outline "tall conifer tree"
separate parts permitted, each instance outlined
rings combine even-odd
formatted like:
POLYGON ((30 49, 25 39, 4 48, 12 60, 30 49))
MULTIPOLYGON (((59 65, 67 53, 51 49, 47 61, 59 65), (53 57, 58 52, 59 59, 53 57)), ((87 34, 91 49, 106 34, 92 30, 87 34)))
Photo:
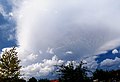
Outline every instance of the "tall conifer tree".
POLYGON ((14 82, 14 80, 19 79, 20 74, 20 70, 21 66, 19 65, 20 61, 18 58, 17 54, 16 49, 14 46, 13 48, 9 50, 5 50, 1 56, 0 61, 0 79, 4 80, 6 82, 14 82), (7 81, 8 80, 10 81, 7 81))

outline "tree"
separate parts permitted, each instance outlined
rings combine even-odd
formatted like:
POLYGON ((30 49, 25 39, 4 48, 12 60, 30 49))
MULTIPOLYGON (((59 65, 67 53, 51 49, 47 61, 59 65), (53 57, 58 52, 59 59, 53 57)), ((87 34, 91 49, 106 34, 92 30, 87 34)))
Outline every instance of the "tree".
POLYGON ((94 71, 93 74, 93 79, 98 79, 100 81, 109 82, 116 81, 116 82, 120 81, 119 76, 120 78, 120 70, 108 70, 110 71, 101 69, 96 69, 95 73, 94 71))
POLYGON ((15 82, 25 82, 27 81, 23 79, 19 79, 15 82))
POLYGON ((1 79, 5 82, 13 82, 17 79, 19 79, 20 74, 20 70, 21 66, 19 65, 20 61, 18 58, 17 54, 16 49, 14 46, 13 48, 9 50, 5 50, 2 55, 0 59, 0 79, 1 79))
POLYGON ((36 78, 32 77, 33 78, 30 78, 28 82, 37 82, 36 78))
POLYGON ((84 64, 86 64, 81 61, 79 65, 75 65, 74 67, 73 62, 69 63, 69 65, 65 66, 67 65, 63 65, 59 66, 58 71, 56 72, 58 72, 60 76, 59 80, 61 81, 59 82, 90 82, 88 76, 87 78, 87 74, 86 71, 87 73, 87 68, 82 65, 84 64))
POLYGON ((96 70, 93 74, 93 79, 98 79, 100 81, 104 81, 108 82, 108 80, 112 78, 111 74, 112 76, 111 71, 107 71, 106 69, 106 71, 101 69, 96 69, 96 70))

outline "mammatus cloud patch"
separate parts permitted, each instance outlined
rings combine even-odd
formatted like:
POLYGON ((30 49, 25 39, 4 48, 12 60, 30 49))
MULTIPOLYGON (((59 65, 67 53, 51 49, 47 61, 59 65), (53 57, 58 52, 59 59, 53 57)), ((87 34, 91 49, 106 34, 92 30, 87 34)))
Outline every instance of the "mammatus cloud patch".
MULTIPOLYGON (((18 7, 13 8, 14 17, 17 23, 17 34, 16 34, 19 47, 20 55, 19 55, 22 60, 22 64, 26 66, 25 70, 26 69, 35 65, 40 65, 35 63, 37 63, 43 62, 41 61, 45 59, 51 59, 55 54, 58 58, 58 59, 66 61, 71 60, 78 60, 78 61, 85 56, 91 56, 95 54, 96 53, 108 50, 114 47, 119 46, 120 36, 119 28, 120 24, 119 25, 120 18, 119 13, 120 15, 119 5, 119 1, 107 0, 102 0, 98 1, 94 0, 65 0, 67 1, 62 0, 58 1, 52 0, 53 1, 45 0, 22 0, 24 1, 13 3, 18 5, 16 6, 18 7), (116 45, 112 44, 114 46, 109 46, 109 42, 116 43, 114 44, 116 45), (33 60, 32 62, 30 57, 33 57, 34 61, 33 60), (66 55, 66 53, 68 54, 70 55, 66 55)), ((34 72, 38 72, 38 70, 34 70, 34 72)), ((95 65, 96 66, 97 65, 94 61, 95 65)))

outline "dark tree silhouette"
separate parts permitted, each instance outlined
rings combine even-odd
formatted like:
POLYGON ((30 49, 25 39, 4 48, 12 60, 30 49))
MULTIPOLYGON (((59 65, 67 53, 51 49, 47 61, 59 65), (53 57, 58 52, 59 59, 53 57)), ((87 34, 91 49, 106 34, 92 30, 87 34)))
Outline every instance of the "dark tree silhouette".
POLYGON ((109 71, 100 69, 96 69, 96 70, 93 74, 93 79, 98 79, 99 81, 103 81, 107 82, 113 78, 113 74, 115 74, 111 72, 113 71, 109 71))
POLYGON ((19 65, 20 61, 17 56, 16 48, 14 46, 13 48, 9 50, 5 50, 2 55, 0 59, 0 77, 1 81, 8 82, 13 82, 18 79, 19 79, 20 74, 20 70, 21 66, 19 65))
POLYGON ((23 79, 19 79, 19 81, 17 82, 25 82, 27 81, 23 79))
POLYGON ((58 71, 57 71, 60 76, 59 78, 60 82, 90 82, 88 76, 87 78, 87 73, 86 72, 88 71, 86 67, 82 66, 86 63, 84 63, 81 61, 79 65, 75 65, 75 67, 72 62, 70 63, 68 64, 70 65, 65 66, 67 65, 62 65, 58 67, 58 71))
POLYGON ((36 78, 32 77, 33 78, 30 78, 28 82, 37 82, 36 78))
POLYGON ((109 71, 100 69, 96 69, 95 73, 94 71, 93 74, 93 79, 98 79, 99 81, 108 82, 112 82, 114 81, 117 82, 115 81, 119 82, 120 80, 119 76, 120 78, 120 70, 113 70, 109 71))
POLYGON ((13 82, 26 82, 26 79, 25 81, 22 77, 22 79, 18 79, 15 81, 13 82))
POLYGON ((96 69, 96 70, 93 74, 93 79, 97 79, 102 80, 104 79, 104 76, 103 76, 105 73, 106 72, 101 69, 100 70, 96 69))

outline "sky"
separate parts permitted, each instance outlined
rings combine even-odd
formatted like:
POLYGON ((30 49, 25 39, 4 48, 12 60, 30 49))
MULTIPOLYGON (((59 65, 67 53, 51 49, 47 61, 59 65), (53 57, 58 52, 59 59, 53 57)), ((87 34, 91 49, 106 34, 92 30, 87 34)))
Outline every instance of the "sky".
POLYGON ((119 24, 120 18, 120 1, 118 0, 64 0, 57 1, 55 0, 4 0, 0 0, 0 50, 1 52, 12 47, 12 46, 16 46, 17 47, 18 55, 21 61, 22 68, 21 71, 27 79, 28 78, 32 76, 33 76, 37 78, 42 77, 47 77, 51 78, 56 76, 55 75, 51 73, 55 70, 54 65, 60 65, 64 63, 69 63, 69 61, 77 62, 83 60, 87 62, 87 66, 92 70, 97 68, 112 69, 116 69, 120 67, 120 52, 119 54, 120 46, 120 22, 119 24))

